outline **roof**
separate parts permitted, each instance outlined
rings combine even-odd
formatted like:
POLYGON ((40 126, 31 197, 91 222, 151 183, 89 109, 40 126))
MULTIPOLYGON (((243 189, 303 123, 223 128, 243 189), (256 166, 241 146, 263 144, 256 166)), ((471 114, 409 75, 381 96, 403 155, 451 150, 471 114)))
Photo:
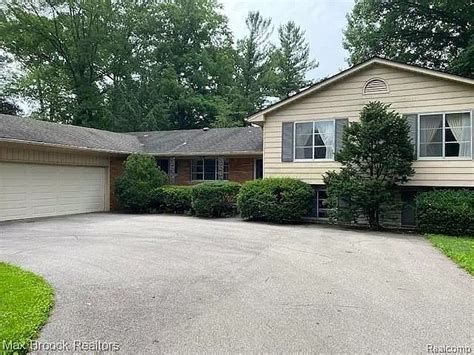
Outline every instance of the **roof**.
POLYGON ((378 57, 374 57, 366 61, 351 67, 334 75, 316 83, 301 91, 294 95, 279 101, 265 108, 254 113, 247 118, 247 121, 252 122, 262 122, 264 119, 264 115, 280 108, 302 98, 346 77, 373 65, 377 64, 419 73, 445 79, 472 85, 474 85, 474 79, 468 78, 431 69, 421 68, 423 67, 398 62, 378 57))
POLYGON ((200 155, 217 153, 220 154, 250 154, 261 153, 263 149, 262 136, 262 131, 260 127, 237 127, 233 128, 196 129, 188 130, 161 131, 147 132, 140 132, 130 133, 138 138, 143 145, 144 152, 149 153, 158 153, 161 155, 200 155))
POLYGON ((217 128, 205 130, 199 129, 188 130, 118 133, 108 131, 43 121, 27 118, 0 114, 0 142, 24 143, 80 150, 86 150, 113 153, 146 153, 165 156, 176 155, 201 155, 212 154, 217 155, 260 154, 262 150, 262 132, 260 127, 217 128))

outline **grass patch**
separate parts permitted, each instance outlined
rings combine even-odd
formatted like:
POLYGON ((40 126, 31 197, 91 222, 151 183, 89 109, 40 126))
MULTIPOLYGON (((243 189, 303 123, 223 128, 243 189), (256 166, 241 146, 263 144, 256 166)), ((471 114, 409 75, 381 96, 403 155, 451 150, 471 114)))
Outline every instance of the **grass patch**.
POLYGON ((45 280, 39 276, 15 266, 6 263, 0 262, 0 353, 11 351, 3 345, 8 346, 9 341, 15 345, 17 353, 26 353, 31 341, 36 338, 40 329, 46 321, 52 307, 54 298, 53 290, 45 280))
POLYGON ((434 246, 438 248, 446 255, 450 258, 457 264, 461 267, 468 271, 472 275, 474 275, 474 237, 456 237, 441 235, 428 235, 428 238, 434 246))

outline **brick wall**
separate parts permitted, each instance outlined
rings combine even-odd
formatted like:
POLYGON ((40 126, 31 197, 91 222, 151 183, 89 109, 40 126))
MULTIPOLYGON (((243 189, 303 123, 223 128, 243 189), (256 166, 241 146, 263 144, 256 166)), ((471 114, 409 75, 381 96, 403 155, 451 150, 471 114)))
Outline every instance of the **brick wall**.
MULTIPOLYGON (((232 181, 242 183, 246 181, 254 179, 254 158, 229 158, 229 180, 232 181)), ((176 185, 188 185, 198 183, 191 181, 191 159, 176 159, 177 164, 178 168, 178 172, 176 178, 176 185)))

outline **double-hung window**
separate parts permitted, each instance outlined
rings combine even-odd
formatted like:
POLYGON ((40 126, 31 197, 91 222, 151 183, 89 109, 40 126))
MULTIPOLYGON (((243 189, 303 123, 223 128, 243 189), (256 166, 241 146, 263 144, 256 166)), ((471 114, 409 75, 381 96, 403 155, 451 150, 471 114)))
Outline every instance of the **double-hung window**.
MULTIPOLYGON (((218 180, 218 160, 215 158, 202 158, 198 159, 194 159, 192 162, 192 180, 195 181, 218 180)), ((224 159, 223 172, 223 179, 228 181, 229 175, 229 164, 227 159, 224 159)))
POLYGON ((303 122, 295 123, 295 160, 331 160, 334 158, 335 128, 335 120, 327 120, 325 121, 303 122))
POLYGON ((456 112, 458 113, 419 114, 419 158, 471 158, 471 150, 472 138, 471 134, 472 128, 472 120, 470 112, 456 112))

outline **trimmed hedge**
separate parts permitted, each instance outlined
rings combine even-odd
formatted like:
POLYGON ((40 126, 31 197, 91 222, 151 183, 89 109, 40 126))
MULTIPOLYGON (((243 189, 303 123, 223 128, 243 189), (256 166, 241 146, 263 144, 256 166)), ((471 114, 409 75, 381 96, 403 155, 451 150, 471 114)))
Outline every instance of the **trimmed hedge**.
POLYGON ((189 186, 178 186, 169 185, 161 187, 154 192, 153 203, 153 207, 161 212, 184 214, 190 214, 192 211, 192 188, 189 186))
POLYGON ((231 182, 205 182, 192 187, 192 206, 196 216, 207 217, 219 217, 235 215, 237 213, 236 206, 236 198, 241 186, 239 184, 231 182))
POLYGON ((167 175, 159 169, 154 158, 150 156, 137 154, 133 154, 128 157, 124 163, 124 173, 115 181, 115 191, 117 199, 121 208, 128 211, 135 212, 146 212, 150 210, 154 191, 159 187, 167 183, 168 179, 167 175))
POLYGON ((440 190, 436 191, 426 192, 419 195, 416 200, 417 212, 417 221, 418 227, 423 233, 444 234, 458 236, 474 236, 474 191, 470 190, 440 190))
POLYGON ((241 189, 237 200, 239 209, 242 217, 246 219, 267 221, 283 223, 299 222, 305 216, 310 214, 314 200, 314 192, 310 185, 305 183, 300 180, 288 178, 266 178, 268 179, 250 181, 244 184, 241 189))

